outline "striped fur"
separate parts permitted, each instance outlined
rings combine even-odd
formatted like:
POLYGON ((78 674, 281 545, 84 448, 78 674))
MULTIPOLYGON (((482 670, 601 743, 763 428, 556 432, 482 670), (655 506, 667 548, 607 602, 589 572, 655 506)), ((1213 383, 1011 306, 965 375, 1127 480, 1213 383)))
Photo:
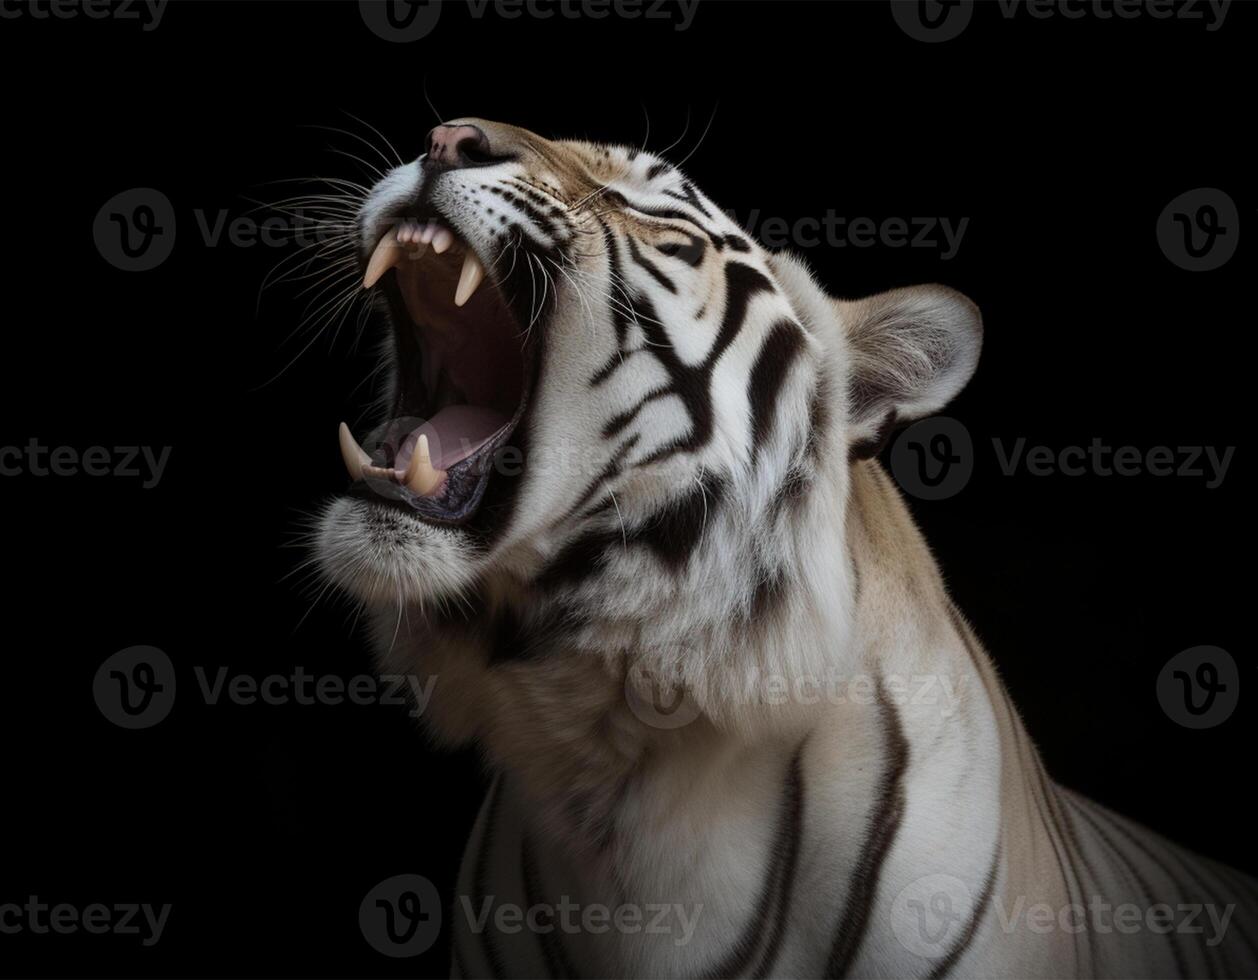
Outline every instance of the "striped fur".
MULTIPOLYGON (((463 238, 504 261, 490 274, 504 291, 534 287, 525 307, 541 357, 538 385, 521 438, 528 457, 521 478, 500 482, 483 520, 464 528, 437 527, 358 498, 334 501, 324 518, 319 551, 329 578, 372 604, 374 640, 383 670, 437 676, 425 721, 439 740, 479 744, 496 776, 469 843, 453 908, 453 969, 458 976, 933 977, 1247 976, 1256 973, 1253 880, 1176 847, 1050 781, 979 641, 948 599, 935 563, 897 492, 872 455, 892 426, 942 408, 975 371, 981 332, 974 305, 944 287, 916 287, 850 303, 828 297, 797 259, 765 253, 675 168, 644 151, 545 140, 517 129, 473 119, 510 161, 444 176, 433 189, 463 238), (1105 930, 1100 910, 1078 931, 1073 911, 1101 900, 1146 912, 1158 903, 1201 905, 1229 915, 1221 943, 1207 933, 1105 930), (672 715, 651 713, 651 697, 664 687, 682 702, 672 715), (571 905, 577 928, 557 923, 571 905), (619 923, 600 928, 602 909, 619 923)), ((361 214, 365 244, 424 176, 404 166, 379 185, 361 214)))

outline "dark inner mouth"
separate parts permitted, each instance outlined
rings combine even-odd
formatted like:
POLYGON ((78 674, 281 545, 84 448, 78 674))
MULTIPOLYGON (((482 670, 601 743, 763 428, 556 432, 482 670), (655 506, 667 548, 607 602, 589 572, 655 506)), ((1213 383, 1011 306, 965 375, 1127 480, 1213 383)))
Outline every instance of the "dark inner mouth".
POLYGON ((399 374, 394 418, 373 432, 360 448, 343 428, 342 451, 358 492, 367 491, 404 506, 423 519, 442 524, 462 524, 476 512, 502 450, 518 424, 527 404, 530 381, 521 327, 477 255, 438 219, 420 221, 403 219, 386 232, 368 262, 366 282, 384 288, 393 318, 399 374))

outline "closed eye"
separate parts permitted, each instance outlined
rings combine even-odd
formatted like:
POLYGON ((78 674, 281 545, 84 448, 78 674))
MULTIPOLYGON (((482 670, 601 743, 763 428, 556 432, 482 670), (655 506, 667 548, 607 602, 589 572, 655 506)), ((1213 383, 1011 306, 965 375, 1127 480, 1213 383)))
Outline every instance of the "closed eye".
POLYGON ((692 267, 696 267, 702 262, 706 247, 704 239, 698 236, 685 232, 680 232, 686 235, 688 240, 684 242, 669 241, 660 243, 654 246, 661 254, 678 259, 685 262, 692 267))

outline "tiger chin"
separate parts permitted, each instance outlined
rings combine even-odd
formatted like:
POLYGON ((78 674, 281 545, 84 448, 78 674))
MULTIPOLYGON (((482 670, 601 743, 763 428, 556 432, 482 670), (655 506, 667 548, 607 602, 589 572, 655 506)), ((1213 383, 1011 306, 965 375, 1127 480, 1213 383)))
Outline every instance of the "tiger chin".
POLYGON ((450 915, 454 975, 671 977, 1214 976, 1255 974, 1254 881, 1183 850, 1050 781, 979 641, 949 600, 929 550, 875 456, 893 428, 942 409, 975 373, 983 334, 978 308, 958 292, 932 284, 851 300, 832 298, 797 258, 761 249, 679 169, 643 150, 545 138, 509 125, 464 118, 432 129, 424 156, 386 174, 356 206, 361 272, 388 327, 380 424, 339 438, 351 486, 323 512, 316 547, 326 577, 367 604, 380 669, 434 680, 423 721, 439 741, 479 745, 494 778, 466 851, 450 915), (1196 903, 1203 932, 1147 925, 1150 908, 1196 903), (1116 909, 1132 905, 1142 927, 1115 929, 1116 909))

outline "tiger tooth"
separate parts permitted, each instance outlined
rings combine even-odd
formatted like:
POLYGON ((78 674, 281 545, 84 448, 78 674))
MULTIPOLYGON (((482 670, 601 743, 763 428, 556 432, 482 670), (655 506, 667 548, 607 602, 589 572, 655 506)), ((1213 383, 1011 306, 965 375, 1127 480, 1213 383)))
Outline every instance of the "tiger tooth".
POLYGON ((428 443, 427 435, 421 434, 418 438, 403 482, 413 491, 421 495, 428 495, 440 485, 445 476, 445 471, 435 469, 432 465, 428 443))
POLYGON ((344 462, 349 474, 355 482, 363 478, 363 467, 371 464, 370 456, 359 446, 347 425, 343 421, 339 428, 339 443, 344 462))
POLYGON ((485 277, 485 269, 476 255, 469 250, 465 257, 455 295, 454 302, 457 307, 462 307, 481 284, 485 277))
POLYGON ((438 227, 432 237, 432 245, 433 249, 436 254, 441 254, 448 250, 454 242, 454 235, 450 230, 444 227, 438 227))
POLYGON ((380 240, 370 258, 363 282, 363 288, 372 288, 383 274, 399 262, 402 258, 403 250, 399 245, 396 229, 390 228, 380 240))
POLYGON ((404 474, 398 470, 388 467, 379 467, 372 465, 365 465, 363 468, 363 477, 368 478, 388 481, 397 484, 403 481, 404 474))

